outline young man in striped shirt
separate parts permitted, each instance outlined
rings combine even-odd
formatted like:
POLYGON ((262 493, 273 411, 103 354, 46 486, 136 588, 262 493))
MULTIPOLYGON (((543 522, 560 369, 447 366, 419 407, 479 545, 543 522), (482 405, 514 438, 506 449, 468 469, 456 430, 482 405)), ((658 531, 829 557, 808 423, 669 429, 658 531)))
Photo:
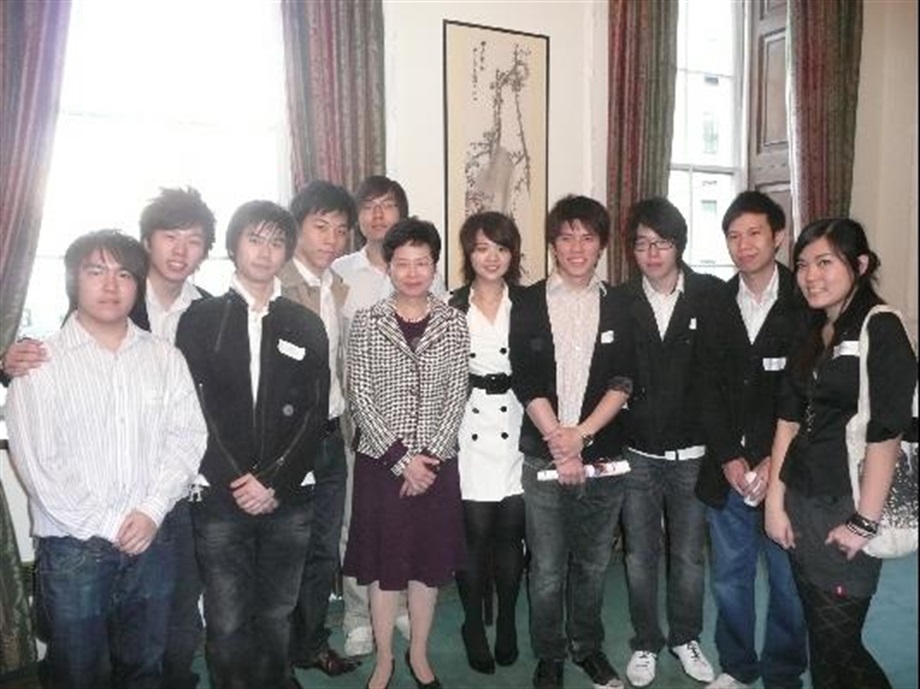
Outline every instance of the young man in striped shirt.
POLYGON ((175 551, 158 529, 167 513, 186 492, 206 446, 206 430, 189 372, 182 356, 171 344, 134 325, 128 317, 137 300, 143 300, 148 258, 141 243, 116 231, 104 230, 79 237, 65 254, 67 292, 72 310, 62 328, 45 342, 50 360, 11 384, 7 406, 12 460, 27 492, 36 544, 40 624, 49 632, 47 664, 49 685, 77 689, 104 686, 158 686, 175 577, 175 551))

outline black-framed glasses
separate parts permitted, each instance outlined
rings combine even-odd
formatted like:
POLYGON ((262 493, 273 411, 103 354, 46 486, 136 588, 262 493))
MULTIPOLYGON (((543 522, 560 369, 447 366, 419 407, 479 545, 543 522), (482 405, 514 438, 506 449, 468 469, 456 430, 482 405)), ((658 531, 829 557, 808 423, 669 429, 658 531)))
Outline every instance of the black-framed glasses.
POLYGON ((675 244, 672 240, 668 239, 660 238, 656 240, 652 240, 645 238, 637 238, 633 244, 634 250, 638 252, 645 252, 654 247, 657 251, 666 251, 674 248, 675 244))

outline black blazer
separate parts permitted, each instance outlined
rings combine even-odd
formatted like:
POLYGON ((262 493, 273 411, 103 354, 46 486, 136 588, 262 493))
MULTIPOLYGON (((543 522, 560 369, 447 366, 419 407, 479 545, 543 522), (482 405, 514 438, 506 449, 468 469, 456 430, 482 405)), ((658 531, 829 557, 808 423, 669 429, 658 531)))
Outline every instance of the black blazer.
MULTIPOLYGON (((547 398, 554 411, 558 411, 555 350, 546 296, 546 279, 519 291, 511 311, 509 342, 512 371, 512 388, 524 407, 535 398, 547 398)), ((610 388, 629 387, 633 375, 632 346, 626 313, 621 302, 607 283, 602 283, 598 327, 580 419, 587 418, 610 388)), ((621 455, 623 440, 621 413, 595 436, 595 442, 582 452, 583 461, 588 464, 602 457, 613 458, 621 455)), ((550 459, 551 455, 541 433, 525 412, 519 446, 522 452, 531 456, 550 459)))
POLYGON ((636 375, 627 413, 625 417, 629 446, 654 454, 707 443, 703 416, 717 414, 714 390, 718 353, 715 346, 714 320, 717 309, 717 298, 725 284, 714 276, 696 273, 683 265, 684 289, 678 298, 664 338, 660 336, 654 313, 643 289, 641 275, 615 289, 626 303, 635 347, 636 375))
POLYGON ((777 419, 777 398, 786 360, 796 349, 808 323, 808 311, 796 287, 794 276, 786 266, 778 264, 779 282, 777 298, 754 342, 750 342, 737 300, 741 276, 735 275, 725 286, 722 296, 723 308, 717 323, 721 346, 718 386, 721 414, 710 429, 709 452, 699 475, 696 491, 698 497, 709 505, 718 508, 724 506, 730 487, 722 471, 722 464, 742 456, 752 469, 770 454, 777 419))
MULTIPOLYGON (((464 313, 467 313, 469 309, 469 303, 471 284, 466 284, 452 291, 449 296, 448 305, 459 310, 464 313)), ((508 284, 508 295, 511 302, 514 304, 522 292, 525 288, 521 286, 508 284)))
POLYGON ((201 471, 214 489, 228 493, 228 483, 250 471, 265 485, 273 487, 280 498, 297 488, 312 467, 321 432, 327 421, 329 390, 328 341, 321 319, 305 307, 283 297, 272 300, 262 323, 262 334, 259 387, 255 406, 252 398, 246 301, 232 289, 222 296, 194 301, 180 319, 175 343, 185 356, 198 392, 209 433, 208 446, 201 464, 201 471))

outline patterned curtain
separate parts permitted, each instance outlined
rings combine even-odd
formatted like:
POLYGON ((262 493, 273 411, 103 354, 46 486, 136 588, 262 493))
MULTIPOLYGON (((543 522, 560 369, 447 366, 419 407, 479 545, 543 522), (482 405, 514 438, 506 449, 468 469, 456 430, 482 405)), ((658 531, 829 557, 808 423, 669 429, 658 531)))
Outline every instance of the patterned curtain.
POLYGON ((363 178, 371 174, 384 174, 385 168, 384 72, 382 0, 283 0, 282 5, 287 92, 292 148, 292 177, 295 191, 314 179, 325 179, 354 191, 363 178))
POLYGON ((787 42, 789 73, 788 100, 794 226, 801 228, 813 220, 831 216, 843 216, 849 213, 854 156, 863 12, 862 0, 788 0, 788 38, 787 42))
POLYGON ((38 241, 47 172, 53 143, 63 69, 63 63, 71 0, 0 0, 0 352, 14 340, 19 324, 38 241))
POLYGON ((2 483, 0 481, 0 676, 26 668, 36 660, 36 648, 32 632, 28 593, 24 580, 21 560, 19 554, 15 532, 2 483))
POLYGON ((624 237, 628 211, 633 203, 646 197, 667 195, 673 128, 677 47, 678 3, 671 0, 609 0, 609 103, 608 154, 608 205, 611 215, 612 236, 608 256, 610 281, 615 284, 629 278, 634 266, 624 237))

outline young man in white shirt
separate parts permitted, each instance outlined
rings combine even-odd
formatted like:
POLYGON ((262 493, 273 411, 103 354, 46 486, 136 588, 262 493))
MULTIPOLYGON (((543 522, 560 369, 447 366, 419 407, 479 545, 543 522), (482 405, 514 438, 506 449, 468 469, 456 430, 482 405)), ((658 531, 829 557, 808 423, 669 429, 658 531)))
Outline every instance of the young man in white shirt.
POLYGON ((757 190, 741 192, 727 210, 721 223, 729 253, 739 272, 725 285, 725 303, 718 328, 723 347, 721 382, 723 414, 697 481, 696 494, 706 503, 710 537, 712 586, 717 612, 715 640, 722 672, 709 686, 713 689, 746 689, 760 678, 767 689, 785 689, 803 686, 801 677, 807 666, 806 627, 787 552, 765 535, 762 501, 769 484, 771 448, 777 420, 776 398, 788 357, 794 352, 807 320, 805 305, 797 292, 794 274, 775 259, 786 238, 784 211, 773 199, 757 190), (762 648, 759 653, 755 641, 756 624, 755 585, 761 553, 766 567, 769 596, 762 648))
POLYGON ((706 420, 716 412, 712 369, 719 356, 710 345, 717 300, 723 284, 718 278, 693 272, 681 259, 687 242, 687 224, 678 209, 665 198, 651 198, 636 202, 630 213, 626 234, 641 275, 614 290, 625 296, 636 353, 636 375, 627 418, 627 446, 625 452, 632 470, 625 476, 626 492, 622 517, 625 542, 630 614, 634 632, 630 643, 633 653, 627 667, 627 677, 633 687, 644 687, 654 682, 658 655, 665 645, 677 656, 685 672, 697 682, 711 682, 715 675, 699 644, 703 621, 704 579, 705 507, 693 493, 707 447, 706 420), (663 633, 659 617, 658 588, 663 521, 667 532, 667 636, 663 633))
POLYGON ((37 538, 38 608, 50 633, 48 652, 50 684, 75 689, 105 686, 159 686, 175 576, 176 554, 161 523, 176 501, 185 496, 205 448, 206 430, 189 372, 180 353, 169 343, 135 326, 128 317, 137 300, 143 300, 148 257, 140 243, 115 231, 105 230, 82 236, 69 247, 65 256, 67 288, 72 310, 63 327, 46 341, 47 362, 13 381, 7 404, 12 458, 28 494, 34 534, 37 538))
POLYGON ((357 216, 354 202, 348 191, 327 181, 314 181, 299 192, 291 202, 290 209, 298 228, 298 236, 293 258, 279 272, 282 295, 307 307, 322 319, 329 342, 330 390, 328 419, 313 467, 313 520, 298 602, 293 618, 291 653, 293 664, 305 669, 316 668, 330 677, 354 671, 359 662, 339 656, 328 644, 329 632, 325 625, 330 597, 340 565, 339 546, 345 505, 347 467, 341 420, 345 410, 342 378, 342 311, 349 289, 329 267, 342 254, 357 216))
MULTIPOLYGON (((376 175, 365 178, 355 194, 359 229, 366 242, 361 249, 336 259, 331 266, 332 273, 340 277, 349 292, 341 308, 343 352, 346 346, 350 323, 359 309, 368 308, 389 295, 393 289, 383 255, 383 240, 388 230, 400 220, 408 217, 408 203, 405 191, 399 183, 384 176, 376 175)), ((354 577, 343 577, 343 592, 344 604, 343 631, 345 635, 344 653, 350 657, 370 654, 375 649, 366 587, 358 585, 354 577)), ((344 554, 347 542, 351 510, 354 455, 350 447, 353 430, 348 422, 345 427, 347 452, 348 476, 343 525, 340 544, 340 553, 344 554)), ((408 639, 409 623, 405 605, 405 596, 401 596, 396 624, 401 634, 408 639)), ((443 282, 436 277, 432 289, 444 289, 443 282)), ((347 414, 341 418, 348 421, 347 414)))
POLYGON ((329 387, 329 346, 321 319, 304 307, 282 296, 277 274, 293 254, 298 232, 292 216, 283 208, 269 201, 251 201, 239 207, 230 220, 226 236, 227 251, 236 266, 229 291, 224 295, 194 302, 180 320, 175 342, 186 357, 208 425, 208 445, 201 463, 202 497, 191 506, 195 543, 204 589, 208 668, 213 689, 244 687, 280 687, 290 679, 290 619, 297 600, 309 537, 312 489, 307 479, 328 417, 329 387))
MULTIPOLYGON (((194 285, 191 279, 207 256, 215 241, 215 216, 194 188, 165 188, 142 209, 139 223, 141 240, 149 259, 144 288, 129 315, 134 324, 172 343, 180 317, 192 302, 209 295, 194 285)), ((191 668, 200 644, 203 626, 199 609, 201 587, 194 547, 187 494, 177 502, 164 521, 164 528, 170 535, 169 541, 176 550, 177 574, 163 665, 162 689, 196 689, 199 677, 191 668)), ((21 375, 47 359, 47 353, 42 343, 36 340, 25 340, 10 346, 2 360, 11 376, 21 375)))

